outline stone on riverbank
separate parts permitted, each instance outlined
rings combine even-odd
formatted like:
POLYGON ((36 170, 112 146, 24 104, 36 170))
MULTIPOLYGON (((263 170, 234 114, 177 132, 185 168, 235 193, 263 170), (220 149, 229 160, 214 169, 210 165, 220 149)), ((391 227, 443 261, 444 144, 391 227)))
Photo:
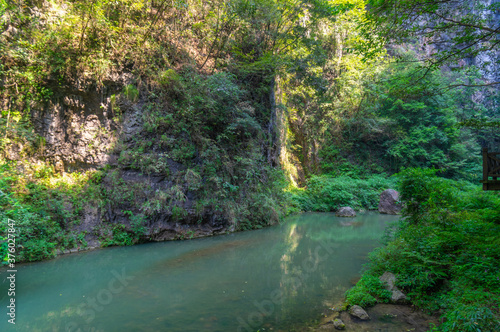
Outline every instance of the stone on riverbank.
POLYGON ((369 320, 370 318, 369 316, 363 308, 357 305, 353 305, 349 310, 349 314, 352 316, 359 318, 361 320, 369 320))
POLYGON ((350 207, 342 207, 336 212, 336 216, 341 217, 356 217, 356 213, 355 210, 350 207))
POLYGON ((333 324, 335 328, 335 329, 340 330, 345 330, 345 325, 341 319, 337 318, 333 320, 333 324))
POLYGON ((387 290, 391 292, 391 302, 394 303, 404 303, 407 299, 405 294, 400 291, 395 285, 396 281, 396 277, 393 273, 389 272, 385 272, 379 279, 384 285, 387 290))
POLYGON ((395 190, 391 189, 387 189, 381 193, 380 198, 378 209, 380 213, 396 215, 401 213, 401 206, 399 203, 399 193, 395 190))

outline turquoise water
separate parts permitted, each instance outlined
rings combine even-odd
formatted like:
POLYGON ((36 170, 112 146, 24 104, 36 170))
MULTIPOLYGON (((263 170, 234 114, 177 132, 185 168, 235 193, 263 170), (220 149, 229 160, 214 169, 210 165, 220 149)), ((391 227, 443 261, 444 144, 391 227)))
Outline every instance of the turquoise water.
POLYGON ((201 239, 147 244, 129 247, 119 247, 63 256, 46 262, 18 265, 16 285, 16 326, 7 323, 6 308, 8 304, 6 270, 2 268, 0 278, 3 282, 0 297, 2 305, 0 331, 227 331, 290 331, 317 317, 326 308, 338 302, 357 276, 370 251, 379 243, 388 222, 398 220, 395 216, 367 213, 354 218, 338 218, 328 213, 307 213, 289 218, 284 224, 259 230, 201 239))

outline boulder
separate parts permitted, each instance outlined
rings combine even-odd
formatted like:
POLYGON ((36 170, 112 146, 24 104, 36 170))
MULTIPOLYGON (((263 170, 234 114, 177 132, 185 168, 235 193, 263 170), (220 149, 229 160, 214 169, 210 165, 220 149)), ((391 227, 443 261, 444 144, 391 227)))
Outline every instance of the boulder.
POLYGON ((340 330, 345 330, 345 325, 341 319, 337 318, 333 320, 333 324, 335 328, 335 329, 340 330))
POLYGON ((387 272, 385 272, 379 279, 384 285, 387 290, 391 292, 391 302, 394 303, 404 303, 407 299, 405 294, 400 291, 395 285, 396 281, 396 277, 393 273, 387 272))
POLYGON ((391 300, 394 303, 400 304, 401 303, 405 303, 407 299, 406 295, 399 290, 400 289, 396 289, 392 291, 391 300))
POLYGON ((356 217, 356 213, 355 210, 350 207, 342 207, 336 212, 336 216, 341 217, 356 217))
POLYGON ((378 209, 380 213, 387 214, 394 214, 392 215, 399 214, 401 211, 401 206, 399 202, 399 193, 395 190, 391 189, 387 189, 381 193, 380 198, 378 209))
POLYGON ((361 320, 369 320, 370 318, 369 316, 363 308, 357 305, 353 305, 349 310, 349 314, 354 317, 358 318, 361 320))

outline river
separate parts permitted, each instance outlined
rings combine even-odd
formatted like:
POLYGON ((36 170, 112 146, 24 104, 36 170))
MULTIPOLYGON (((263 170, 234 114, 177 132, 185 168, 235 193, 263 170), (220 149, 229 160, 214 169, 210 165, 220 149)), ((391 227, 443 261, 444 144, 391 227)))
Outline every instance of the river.
POLYGON ((16 325, 8 324, 6 315, 8 275, 4 267, 1 271, 2 287, 0 296, 3 316, 0 321, 0 331, 216 331, 294 331, 317 318, 321 311, 341 300, 345 292, 359 275, 363 264, 367 262, 367 254, 378 245, 388 222, 396 221, 399 217, 367 212, 352 218, 339 218, 330 213, 305 213, 288 218, 283 224, 258 230, 200 239, 145 244, 128 247, 118 247, 61 256, 49 261, 18 265, 16 277, 16 325))

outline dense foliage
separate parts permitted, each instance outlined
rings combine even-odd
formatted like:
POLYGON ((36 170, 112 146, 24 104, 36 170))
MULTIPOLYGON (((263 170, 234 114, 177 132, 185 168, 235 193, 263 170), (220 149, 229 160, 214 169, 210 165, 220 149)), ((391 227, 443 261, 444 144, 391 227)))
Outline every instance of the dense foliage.
MULTIPOLYGON (((430 313, 442 311, 443 323, 435 330, 442 331, 497 331, 500 327, 500 318, 498 310, 500 303, 500 273, 497 266, 500 259, 500 240, 497 235, 500 229, 500 197, 498 193, 484 192, 476 186, 466 182, 449 180, 437 177, 434 170, 408 169, 400 174, 399 188, 405 205, 404 217, 396 227, 388 232, 387 243, 371 254, 367 272, 363 278, 367 280, 388 271, 397 275, 398 280, 397 284, 408 296, 410 301, 430 313)), ((347 294, 349 304, 372 304, 376 302, 371 294, 377 291, 377 285, 366 287, 362 282, 347 294)), ((379 296, 381 301, 385 301, 384 297, 379 296)))
POLYGON ((102 246, 132 244, 145 239, 147 223, 160 218, 181 221, 188 215, 198 223, 214 220, 224 221, 237 230, 257 228, 277 222, 286 214, 285 180, 277 168, 275 130, 269 122, 276 108, 270 97, 273 92, 274 77, 285 64, 288 51, 314 37, 306 37, 306 29, 323 14, 317 12, 304 24, 298 24, 308 5, 303 2, 272 2, 219 1, 207 3, 192 1, 165 2, 128 0, 115 2, 103 1, 0 1, 0 43, 2 64, 0 68, 1 129, 0 144, 3 183, 2 190, 25 210, 14 209, 11 201, 2 202, 2 228, 9 218, 27 219, 18 227, 46 228, 50 231, 34 231, 38 236, 31 248, 39 248, 40 253, 30 256, 26 244, 32 236, 28 229, 19 240, 20 260, 35 260, 52 256, 57 248, 77 246, 76 242, 61 244, 62 238, 71 238, 73 231, 82 238, 86 235, 79 223, 88 212, 82 205, 95 207, 104 222, 99 240, 102 246), (100 128, 87 148, 90 152, 103 136, 114 142, 109 153, 117 156, 117 163, 103 167, 90 164, 63 169, 72 173, 63 175, 54 170, 54 156, 46 155, 47 138, 34 123, 34 113, 46 111, 66 97, 68 93, 109 95, 109 105, 83 109, 100 116, 104 110, 112 114, 110 129, 100 128), (127 172, 134 172, 135 177, 166 179, 167 187, 160 190, 149 183, 123 178, 127 172), (134 116, 140 127, 132 138, 120 136, 126 120, 134 116), (36 167, 48 170, 41 176, 31 175, 36 167), (122 222, 113 222, 109 210, 120 217, 122 222), (31 217, 11 214, 29 211, 31 217), (88 195, 93 198, 84 203, 88 195))
POLYGON ((381 192, 393 186, 394 181, 383 176, 373 176, 366 178, 359 178, 346 176, 334 177, 322 175, 323 176, 312 176, 307 182, 307 187, 294 189, 292 192, 292 198, 296 206, 302 211, 315 211, 326 212, 337 211, 340 207, 349 206, 358 210, 377 210, 381 192))
POLYGON ((239 86, 235 76, 228 73, 220 73, 205 77, 198 74, 189 68, 178 74, 172 71, 166 80, 171 89, 159 88, 150 95, 142 115, 144 120, 141 134, 135 137, 133 142, 124 144, 119 147, 120 156, 118 162, 122 169, 133 169, 145 174, 168 176, 177 184, 167 192, 158 189, 140 209, 147 216, 151 217, 162 212, 179 213, 178 218, 182 218, 182 204, 188 193, 197 197, 196 208, 202 216, 203 210, 220 211, 224 216, 229 217, 238 230, 264 226, 280 220, 284 211, 282 207, 286 200, 283 193, 284 180, 267 162, 261 148, 265 133, 262 128, 264 124, 261 115, 254 106, 248 92, 239 86))
MULTIPOLYGON (((33 261, 51 258, 60 250, 86 247, 91 239, 102 246, 127 245, 150 240, 155 221, 189 226, 212 223, 227 225, 227 231, 254 229, 276 223, 293 211, 334 211, 343 205, 359 209, 376 209, 380 192, 395 185, 393 174, 399 172, 399 189, 406 206, 402 222, 388 233, 386 244, 372 255, 370 267, 356 287, 347 293, 347 304, 371 305, 389 298, 378 278, 385 270, 397 274, 400 286, 414 303, 424 309, 443 312, 441 331, 500 331, 499 320, 499 195, 482 192, 468 181, 479 181, 481 146, 493 147, 498 140, 498 77, 499 53, 498 2, 475 1, 380 0, 221 0, 207 1, 185 0, 162 1, 130 0, 0 0, 0 235, 5 235, 9 218, 17 223, 17 261, 33 261), (91 137, 90 143, 79 147, 80 159, 53 149, 56 138, 47 132, 60 132, 65 144, 91 137), (93 162, 98 149, 106 162, 93 162), (93 121, 99 125, 85 133, 86 124, 93 121), (440 177, 435 176, 431 168, 440 168, 440 177), (89 229, 89 219, 100 226, 89 229)), ((7 247, 4 237, 0 237, 0 257, 5 257, 7 247)), ((192 236, 189 231, 176 236, 180 239, 192 236)))
POLYGON ((0 216, 1 220, 0 231, 5 235, 9 218, 14 221, 16 233, 16 261, 35 261, 55 256, 55 248, 72 248, 76 246, 86 246, 83 235, 71 230, 70 225, 80 222, 80 211, 84 209, 87 204, 93 204, 98 190, 85 175, 74 173, 64 178, 60 176, 54 176, 52 168, 47 168, 44 164, 34 165, 22 171, 16 169, 14 162, 0 165, 0 216))

